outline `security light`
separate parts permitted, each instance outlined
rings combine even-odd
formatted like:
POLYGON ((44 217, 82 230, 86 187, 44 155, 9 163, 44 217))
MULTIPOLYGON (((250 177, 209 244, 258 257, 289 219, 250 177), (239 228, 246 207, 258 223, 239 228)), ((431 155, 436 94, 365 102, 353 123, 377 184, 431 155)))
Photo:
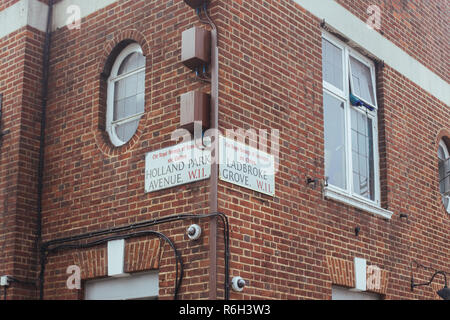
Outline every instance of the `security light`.
POLYGON ((444 288, 438 291, 437 292, 438 295, 444 300, 450 300, 450 290, 446 285, 444 288))
POLYGON ((436 292, 443 300, 450 300, 450 290, 447 286, 447 280, 446 273, 443 271, 436 271, 431 278, 429 282, 425 283, 415 284, 413 276, 411 279, 411 291, 413 291, 415 287, 422 286, 426 286, 431 284, 436 276, 436 275, 441 274, 444 276, 444 282, 445 280, 444 288, 436 292))
POLYGON ((189 239, 194 240, 196 240, 200 238, 201 234, 201 228, 199 225, 195 224, 192 224, 187 230, 187 232, 189 239))
POLYGON ((239 276, 232 278, 232 286, 233 290, 237 292, 241 292, 244 288, 246 284, 245 280, 241 277, 239 276))

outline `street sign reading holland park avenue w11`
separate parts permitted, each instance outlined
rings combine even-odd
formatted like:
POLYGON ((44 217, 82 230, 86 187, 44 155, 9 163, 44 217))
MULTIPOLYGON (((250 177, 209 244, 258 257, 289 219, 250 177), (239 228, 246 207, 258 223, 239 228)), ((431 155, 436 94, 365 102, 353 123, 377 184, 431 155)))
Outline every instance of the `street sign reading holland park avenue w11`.
POLYGON ((202 150, 195 145, 195 140, 189 142, 152 152, 146 154, 145 185, 145 191, 147 193, 169 188, 202 180, 208 179, 211 174, 211 155, 210 151, 202 150))

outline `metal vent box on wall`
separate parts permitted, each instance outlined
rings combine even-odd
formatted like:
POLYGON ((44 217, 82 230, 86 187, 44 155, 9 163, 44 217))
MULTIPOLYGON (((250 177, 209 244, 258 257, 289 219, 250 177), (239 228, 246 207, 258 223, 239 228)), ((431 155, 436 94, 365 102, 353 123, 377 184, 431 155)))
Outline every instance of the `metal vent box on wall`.
POLYGON ((210 95, 199 91, 192 91, 181 95, 180 100, 180 127, 185 129, 193 133, 194 131, 194 122, 202 122, 202 129, 204 130, 210 127, 210 95))
POLYGON ((183 31, 182 37, 181 61, 184 65, 193 70, 196 68, 209 64, 210 60, 211 52, 211 34, 209 30, 197 27, 196 27, 183 31))

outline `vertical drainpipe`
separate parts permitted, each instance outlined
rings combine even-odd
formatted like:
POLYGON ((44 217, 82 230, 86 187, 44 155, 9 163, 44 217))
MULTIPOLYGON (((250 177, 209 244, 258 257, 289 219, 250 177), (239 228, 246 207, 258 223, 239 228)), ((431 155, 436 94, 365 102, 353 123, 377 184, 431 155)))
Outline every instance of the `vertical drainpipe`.
MULTIPOLYGON (((38 171, 37 194, 37 237, 36 241, 37 247, 37 253, 38 259, 42 259, 41 252, 42 228, 42 205, 43 183, 44 160, 45 142, 46 114, 48 95, 49 62, 50 58, 51 29, 52 25, 53 4, 54 0, 49 0, 48 7, 48 12, 46 30, 43 54, 41 91, 41 112, 40 135, 39 160, 38 171)), ((40 287, 40 299, 43 300, 43 283, 41 280, 40 287)), ((41 269, 41 277, 43 271, 41 269)))
MULTIPOLYGON (((211 32, 211 122, 211 129, 217 133, 219 128, 218 118, 219 110, 219 61, 218 34, 217 27, 209 17, 205 7, 205 13, 208 19, 212 29, 211 32)), ((209 245, 210 249, 210 261, 209 284, 210 288, 209 295, 210 300, 217 300, 217 216, 211 218, 210 223, 209 245)), ((216 160, 211 163, 210 191, 209 204, 211 213, 218 213, 218 146, 219 148, 218 134, 214 134, 214 157, 211 158, 216 160)))
MULTIPOLYGON (((211 112, 211 128, 217 132, 219 128, 218 121, 219 77, 218 44, 217 29, 213 28, 211 35, 212 54, 211 75, 211 101, 212 105, 211 112)), ((213 300, 217 300, 217 217, 215 216, 211 218, 210 225, 210 235, 209 239, 210 253, 210 288, 209 299, 213 300)), ((219 137, 216 133, 214 143, 215 161, 211 167, 210 190, 210 212, 218 212, 218 149, 219 145, 218 140, 219 137)))

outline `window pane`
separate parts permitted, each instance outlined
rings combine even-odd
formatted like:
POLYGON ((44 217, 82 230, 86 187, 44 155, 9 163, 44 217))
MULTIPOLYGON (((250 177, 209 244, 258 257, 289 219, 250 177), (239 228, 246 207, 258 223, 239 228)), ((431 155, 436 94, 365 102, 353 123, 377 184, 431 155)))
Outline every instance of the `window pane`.
POLYGON ((130 140, 133 136, 137 129, 139 123, 139 119, 137 120, 136 120, 119 125, 116 126, 116 133, 118 137, 121 141, 126 142, 130 140))
POLYGON ((373 137, 373 123, 371 119, 364 114, 352 108, 351 114, 352 122, 352 157, 353 179, 353 192, 357 194, 372 200, 375 200, 375 173, 374 160, 373 137))
POLYGON ((444 160, 440 160, 439 163, 439 176, 440 192, 442 195, 445 191, 445 179, 446 173, 445 162, 444 160))
POLYGON ((132 74, 134 75, 128 76, 123 80, 121 80, 125 82, 126 89, 125 92, 125 96, 128 97, 136 95, 137 91, 137 81, 138 79, 137 74, 132 74))
POLYGON ((115 82, 114 97, 115 101, 120 100, 122 100, 125 96, 125 90, 126 88, 124 79, 119 81, 115 82))
POLYGON ((359 194, 360 194, 360 177, 357 173, 353 172, 353 183, 354 193, 359 194))
POLYGON ((145 89, 145 72, 143 71, 139 73, 138 72, 137 79, 137 93, 144 93, 145 89))
POLYGON ((122 80, 115 82, 114 97, 114 113, 113 111, 114 117, 113 121, 119 120, 125 117, 125 110, 126 88, 126 79, 122 79, 122 80))
POLYGON ((327 82, 342 90, 343 90, 343 71, 342 54, 342 50, 329 42, 328 40, 322 39, 323 53, 322 57, 323 71, 323 79, 327 82))
POLYGON ((141 54, 137 52, 134 52, 127 56, 123 61, 119 68, 118 75, 124 74, 135 70, 144 66, 145 66, 145 57, 141 54))
POLYGON ((115 83, 115 90, 114 94, 115 98, 114 105, 114 121, 120 120, 136 114, 144 112, 145 107, 144 103, 145 81, 145 72, 139 72, 141 73, 131 75, 124 78, 120 80, 115 83))
POLYGON ((123 100, 119 100, 115 102, 114 115, 114 121, 122 119, 125 117, 125 101, 123 100))
POLYGON ((447 212, 449 212, 450 214, 450 197, 446 196, 447 197, 443 197, 443 202, 445 209, 446 207, 447 212))
POLYGON ((136 114, 137 114, 136 109, 136 96, 134 96, 126 98, 125 103, 125 116, 128 117, 132 116, 136 114))
POLYGON ((143 67, 144 67, 146 62, 145 60, 145 56, 141 54, 138 54, 138 59, 137 64, 138 68, 143 67))
POLYGON ((360 189, 359 193, 360 195, 372 200, 375 200, 370 197, 370 192, 369 179, 365 176, 360 176, 360 189))
POLYGON ((145 97, 144 93, 141 93, 136 96, 137 101, 136 102, 136 113, 141 113, 145 111, 145 97))
POLYGON ((445 158, 446 158, 444 149, 442 145, 439 145, 438 154, 438 158, 441 160, 445 160, 445 158))
POLYGON ((325 144, 325 174, 330 185, 333 185, 346 190, 346 167, 345 144, 345 122, 344 103, 328 94, 324 93, 324 122, 325 144))
POLYGON ((118 75, 120 75, 134 70, 137 69, 137 65, 138 55, 136 52, 127 56, 124 60, 120 66, 118 73, 118 75))
POLYGON ((351 71, 352 83, 352 87, 351 89, 353 94, 361 98, 366 102, 372 105, 375 105, 374 92, 372 81, 371 72, 370 68, 365 65, 356 59, 350 56, 351 71))
POLYGON ((439 173, 440 191, 443 195, 444 194, 450 189, 450 157, 449 159, 443 160, 439 160, 439 173))

